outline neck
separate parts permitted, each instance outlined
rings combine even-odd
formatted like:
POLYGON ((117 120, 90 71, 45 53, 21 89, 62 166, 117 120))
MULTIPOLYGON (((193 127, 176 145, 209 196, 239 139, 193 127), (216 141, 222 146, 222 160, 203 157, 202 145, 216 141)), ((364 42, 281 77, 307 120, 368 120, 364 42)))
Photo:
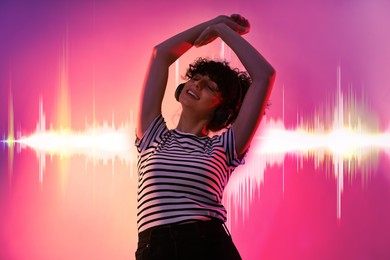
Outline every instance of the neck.
POLYGON ((206 126, 208 122, 205 120, 200 120, 189 115, 185 115, 184 110, 181 115, 177 126, 176 129, 182 132, 189 133, 193 134, 197 136, 206 136, 208 135, 208 131, 206 127, 206 126))

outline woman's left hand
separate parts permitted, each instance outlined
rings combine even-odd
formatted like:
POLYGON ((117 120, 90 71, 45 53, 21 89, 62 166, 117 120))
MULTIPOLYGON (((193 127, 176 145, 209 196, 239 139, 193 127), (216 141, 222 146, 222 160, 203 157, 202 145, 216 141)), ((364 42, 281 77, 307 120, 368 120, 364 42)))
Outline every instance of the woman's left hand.
POLYGON ((196 47, 200 47, 209 43, 215 40, 218 36, 217 32, 214 27, 219 25, 218 23, 217 25, 213 25, 206 28, 198 37, 194 42, 194 46, 196 47))

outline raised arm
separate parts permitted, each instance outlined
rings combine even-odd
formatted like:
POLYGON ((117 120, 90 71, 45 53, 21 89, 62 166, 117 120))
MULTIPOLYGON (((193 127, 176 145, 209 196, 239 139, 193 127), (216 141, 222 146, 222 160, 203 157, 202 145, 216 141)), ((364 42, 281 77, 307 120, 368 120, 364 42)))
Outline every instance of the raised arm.
MULTIPOLYGON (((230 18, 226 16, 219 16, 215 18, 195 26, 170 38, 154 47, 151 56, 145 77, 141 94, 140 103, 137 126, 137 135, 140 139, 150 124, 161 112, 161 107, 166 87, 168 76, 169 66, 193 46, 194 42, 206 28, 216 24, 224 24, 233 31, 241 33, 246 33, 246 28, 238 24, 230 18)), ((215 39, 217 37, 207 39, 209 42, 215 39)))
MULTIPOLYGON (((224 24, 220 23, 209 26, 199 37, 194 43, 197 47, 208 43, 209 40, 219 36, 236 54, 247 71, 252 80, 252 84, 247 92, 238 115, 233 125, 237 153, 239 157, 242 157, 249 146, 257 129, 262 117, 271 92, 275 76, 275 70, 257 50, 240 35, 224 24)), ((232 15, 233 19, 238 20, 239 23, 243 23, 249 25, 245 19, 238 15, 232 15)))

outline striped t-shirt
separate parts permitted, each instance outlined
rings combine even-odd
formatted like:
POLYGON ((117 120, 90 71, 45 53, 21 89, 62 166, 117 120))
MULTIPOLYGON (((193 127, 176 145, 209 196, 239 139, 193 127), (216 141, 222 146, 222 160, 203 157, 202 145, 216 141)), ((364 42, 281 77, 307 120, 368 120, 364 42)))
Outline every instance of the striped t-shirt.
POLYGON ((233 129, 229 129, 220 135, 209 137, 199 137, 193 134, 180 132, 176 129, 169 130, 163 118, 160 114, 148 128, 141 139, 137 139, 135 143, 138 151, 138 174, 137 223, 139 232, 155 226, 173 223, 177 223, 195 220, 219 219, 226 222, 226 210, 221 203, 223 191, 232 172, 242 161, 238 158, 235 151, 233 129))

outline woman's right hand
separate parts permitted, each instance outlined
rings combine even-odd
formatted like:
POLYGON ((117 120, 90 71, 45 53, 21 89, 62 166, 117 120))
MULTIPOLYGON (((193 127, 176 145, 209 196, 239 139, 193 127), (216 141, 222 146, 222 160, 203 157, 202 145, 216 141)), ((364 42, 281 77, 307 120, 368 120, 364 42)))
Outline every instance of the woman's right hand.
POLYGON ((194 46, 199 47, 208 44, 212 42, 218 37, 218 33, 215 27, 222 26, 226 26, 230 29, 241 35, 245 34, 249 32, 250 26, 248 20, 242 16, 238 14, 234 14, 229 17, 225 15, 218 16, 214 21, 214 23, 206 28, 197 38, 193 43, 194 46))

